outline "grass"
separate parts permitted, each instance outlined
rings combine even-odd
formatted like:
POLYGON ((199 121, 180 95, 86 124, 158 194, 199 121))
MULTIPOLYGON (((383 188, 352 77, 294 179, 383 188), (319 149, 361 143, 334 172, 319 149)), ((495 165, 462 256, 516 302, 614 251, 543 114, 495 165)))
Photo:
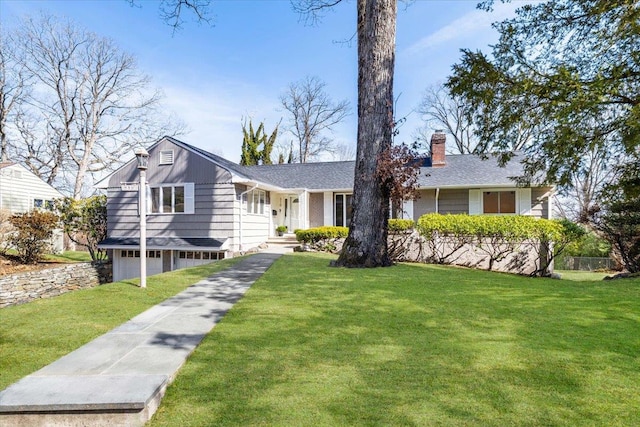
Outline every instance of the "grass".
MULTIPOLYGON (((43 257, 44 261, 53 262, 65 263, 80 262, 91 262, 91 257, 88 251, 65 251, 60 254, 45 254, 43 257)), ((15 256, 19 253, 14 249, 7 249, 6 252, 7 255, 15 256)))
POLYGON ((0 390, 21 378, 43 367, 120 324, 134 317, 148 308, 161 302, 200 280, 240 260, 236 258, 219 261, 211 264, 171 272, 149 277, 146 290, 138 288, 139 279, 122 281, 93 288, 71 292, 53 298, 37 300, 26 304, 0 309, 0 390))
POLYGON ((91 262, 91 257, 89 252, 83 251, 65 251, 61 254, 48 254, 43 258, 47 261, 56 262, 91 262))
POLYGON ((590 271, 568 270, 556 270, 557 273, 561 274, 562 279, 576 281, 601 281, 604 277, 614 275, 617 273, 613 272, 594 272, 590 271))
POLYGON ((497 426, 636 425, 640 403, 640 279, 600 282, 541 279, 447 267, 408 264, 382 269, 339 269, 327 267, 329 258, 319 255, 287 255, 273 265, 192 354, 166 395, 150 426, 260 425, 369 426, 406 425, 497 426))

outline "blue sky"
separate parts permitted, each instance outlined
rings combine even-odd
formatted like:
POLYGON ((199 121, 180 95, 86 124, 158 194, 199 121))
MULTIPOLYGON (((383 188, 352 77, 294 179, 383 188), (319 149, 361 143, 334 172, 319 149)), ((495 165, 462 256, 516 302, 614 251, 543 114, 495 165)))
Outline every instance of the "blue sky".
MULTIPOLYGON (((353 112, 334 132, 333 137, 338 143, 355 146, 356 134, 357 79, 356 44, 342 43, 354 35, 356 0, 345 0, 328 13, 317 26, 306 26, 292 10, 289 0, 213 0, 211 11, 213 26, 198 24, 189 19, 176 34, 159 18, 158 3, 152 0, 137 0, 137 8, 122 0, 77 0, 73 1, 1 0, 0 5, 0 25, 9 29, 21 16, 38 14, 40 10, 71 19, 100 35, 112 38, 121 48, 137 57, 139 68, 151 77, 153 85, 163 90, 165 107, 184 121, 191 132, 180 137, 184 141, 238 162, 240 157, 242 117, 252 117, 254 123, 265 121, 267 131, 271 131, 282 116, 284 126, 288 119, 280 104, 279 97, 291 83, 310 75, 317 76, 325 82, 330 96, 335 100, 348 99, 353 112)), ((397 29, 397 48, 395 77, 396 117, 408 116, 398 138, 409 143, 415 130, 422 122, 414 111, 426 87, 444 80, 460 57, 460 48, 488 50, 488 45, 497 41, 497 33, 491 27, 491 22, 510 17, 519 3, 507 4, 498 3, 493 13, 476 10, 477 0, 418 0, 399 6, 397 29)), ((292 135, 281 130, 279 142, 287 146, 292 135)))

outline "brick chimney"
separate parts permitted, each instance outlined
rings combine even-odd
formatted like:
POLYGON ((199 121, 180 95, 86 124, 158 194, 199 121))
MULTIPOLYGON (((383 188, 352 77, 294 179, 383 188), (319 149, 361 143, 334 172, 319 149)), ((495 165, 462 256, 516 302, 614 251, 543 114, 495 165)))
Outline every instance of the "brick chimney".
POLYGON ((445 146, 446 136, 442 130, 436 130, 431 139, 431 161, 432 167, 442 167, 446 165, 445 156, 445 146))

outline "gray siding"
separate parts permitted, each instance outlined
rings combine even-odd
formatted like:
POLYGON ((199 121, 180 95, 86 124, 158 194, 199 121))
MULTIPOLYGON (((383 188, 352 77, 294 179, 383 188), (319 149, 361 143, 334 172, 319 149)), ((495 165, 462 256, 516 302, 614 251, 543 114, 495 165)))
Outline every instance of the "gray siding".
POLYGON ((309 193, 309 224, 310 228, 324 226, 324 193, 309 193))
MULTIPOLYGON (((152 237, 216 237, 221 238, 232 237, 234 230, 234 209, 235 193, 233 184, 195 184, 194 200, 195 210, 194 214, 158 214, 148 213, 147 218, 147 236, 152 237)), ((107 206, 108 214, 108 236, 113 237, 135 237, 139 234, 138 197, 137 191, 121 191, 117 189, 109 189, 107 206)))
MULTIPOLYGON (((469 193, 468 189, 441 189, 439 193, 438 202, 438 212, 442 214, 459 214, 468 213, 469 197, 469 193)), ((416 220, 421 216, 427 213, 431 213, 436 212, 436 189, 420 190, 420 198, 414 201, 414 209, 413 216, 416 220)))
MULTIPOLYGON (((192 182, 197 183, 226 183, 231 181, 231 175, 226 169, 216 166, 210 161, 193 152, 181 148, 166 140, 163 140, 149 150, 149 164, 147 172, 147 182, 151 184, 192 182), (174 165, 159 165, 160 153, 164 150, 174 150, 174 165)), ((112 175, 109 180, 109 187, 119 187, 121 182, 139 182, 139 173, 135 159, 134 159, 112 175)))
MULTIPOLYGON (((169 141, 164 140, 149 150, 149 166, 147 172, 147 182, 151 185, 165 183, 179 184, 184 183, 194 183, 194 214, 157 214, 149 213, 147 217, 147 237, 199 237, 226 238, 234 236, 236 226, 234 216, 236 200, 236 191, 234 185, 230 183, 231 175, 228 171, 216 165, 196 154, 175 145, 169 141), (159 159, 161 150, 174 150, 174 165, 160 165, 159 159)), ((140 179, 137 164, 134 160, 115 173, 109 180, 108 199, 108 236, 113 237, 135 237, 139 234, 138 191, 121 191, 120 182, 136 182, 140 179)))
POLYGON ((440 192, 438 202, 438 211, 442 214, 464 214, 469 212, 469 189, 441 189, 440 192))
POLYGON ((413 202, 413 217, 416 221, 423 215, 427 213, 431 213, 435 212, 435 189, 430 189, 428 190, 421 190, 419 198, 413 202))

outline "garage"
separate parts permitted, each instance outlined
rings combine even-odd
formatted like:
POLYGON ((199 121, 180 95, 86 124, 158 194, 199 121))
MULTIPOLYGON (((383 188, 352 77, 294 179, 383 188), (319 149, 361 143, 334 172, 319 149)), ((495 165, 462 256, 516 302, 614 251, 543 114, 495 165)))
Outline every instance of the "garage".
MULTIPOLYGON (((118 281, 131 278, 136 278, 140 277, 140 251, 126 249, 128 250, 114 250, 113 275, 113 280, 118 281)), ((147 275, 149 276, 162 273, 162 251, 156 250, 149 250, 147 253, 147 275)))

